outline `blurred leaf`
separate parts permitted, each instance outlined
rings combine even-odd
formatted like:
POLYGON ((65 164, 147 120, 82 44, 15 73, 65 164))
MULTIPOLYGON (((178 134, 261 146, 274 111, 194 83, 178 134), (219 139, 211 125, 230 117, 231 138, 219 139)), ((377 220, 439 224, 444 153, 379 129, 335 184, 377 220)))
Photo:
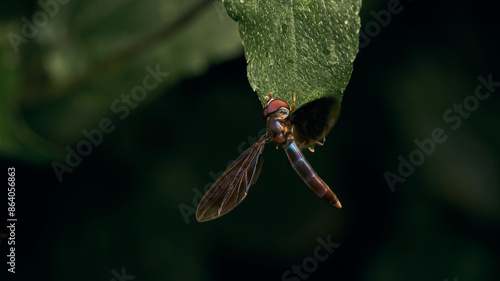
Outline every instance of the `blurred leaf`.
MULTIPOLYGON (((0 87, 1 91, 0 98, 0 154, 7 157, 20 159, 24 161, 39 163, 49 158, 55 157, 61 150, 41 138, 31 130, 23 120, 19 104, 19 98, 17 95, 19 78, 17 72, 19 69, 19 61, 18 57, 4 55, 0 57, 0 87)), ((5 40, 0 40, 0 49, 2 54, 9 53, 5 51, 11 48, 10 43, 5 40)))
MULTIPOLYGON (((110 118, 116 127, 125 121, 125 114, 115 108, 126 106, 130 113, 141 109, 156 99, 160 93, 184 79, 202 74, 212 65, 239 55, 241 51, 241 42, 236 31, 237 24, 228 17, 222 5, 218 7, 209 0, 171 1, 150 0, 137 2, 127 0, 104 2, 87 0, 65 3, 53 8, 46 24, 38 26, 30 38, 24 38, 25 23, 19 15, 2 24, 2 33, 15 34, 24 40, 13 48, 7 36, 3 37, 3 59, 16 61, 2 69, 1 98, 8 99, 0 105, 2 112, 1 129, 3 144, 0 148, 2 152, 27 161, 52 161, 56 155, 64 156, 64 146, 70 146, 85 138, 82 132, 98 129, 103 118, 110 118), (134 46, 140 45, 145 39, 170 26, 174 26, 167 39, 144 43, 141 49, 132 56, 113 59, 109 69, 96 71, 95 66, 134 46), (204 8, 195 12, 193 16, 179 24, 179 20, 196 6, 204 8), (156 79, 150 74, 154 71, 169 74, 156 79), (140 91, 147 79, 150 86, 145 93, 140 91), (54 149, 63 153, 47 153, 54 149), (49 142, 55 142, 59 146, 52 146, 49 142), (124 100, 128 96, 132 103, 124 100), (48 144, 54 148, 43 148, 48 144), (134 94, 141 98, 133 99, 134 94)), ((38 3, 33 10, 37 13, 47 13, 38 3)), ((34 19, 32 14, 23 14, 23 18, 30 22, 34 19)))
POLYGON ((240 35, 243 41, 248 66, 247 70, 249 82, 264 106, 265 102, 264 97, 271 92, 276 96, 291 102, 293 93, 297 94, 297 106, 324 96, 335 96, 338 100, 342 100, 342 94, 349 80, 352 70, 352 63, 358 51, 358 37, 360 26, 359 12, 361 5, 361 0, 330 1, 306 1, 300 0, 263 2, 259 1, 225 0, 225 6, 229 15, 239 22, 240 35))

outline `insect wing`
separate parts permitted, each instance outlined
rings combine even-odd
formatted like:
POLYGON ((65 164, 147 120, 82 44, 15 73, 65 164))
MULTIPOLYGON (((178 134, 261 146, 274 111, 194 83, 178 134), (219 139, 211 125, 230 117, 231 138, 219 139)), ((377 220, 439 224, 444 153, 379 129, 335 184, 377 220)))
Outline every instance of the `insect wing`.
POLYGON ((305 104, 291 114, 287 118, 294 126, 294 138, 300 147, 309 146, 317 142, 321 142, 331 129, 337 120, 340 112, 340 103, 334 97, 324 97, 305 104))
POLYGON ((266 133, 255 143, 235 160, 214 183, 203 197, 198 206, 196 214, 196 219, 201 222, 208 221, 219 217, 229 212, 233 209, 246 197, 249 187, 256 182, 261 170, 263 159, 261 155, 263 151, 266 142, 269 138, 266 133))

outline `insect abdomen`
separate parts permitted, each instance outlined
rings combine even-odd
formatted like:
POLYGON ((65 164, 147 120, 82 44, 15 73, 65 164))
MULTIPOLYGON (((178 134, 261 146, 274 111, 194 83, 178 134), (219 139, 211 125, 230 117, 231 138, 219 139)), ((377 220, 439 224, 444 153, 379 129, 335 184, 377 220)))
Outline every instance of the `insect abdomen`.
POLYGON ((294 141, 290 141, 284 148, 290 162, 292 166, 302 179, 309 187, 315 193, 324 200, 333 205, 339 208, 341 208, 340 202, 334 193, 330 189, 326 183, 318 176, 307 161, 294 141))

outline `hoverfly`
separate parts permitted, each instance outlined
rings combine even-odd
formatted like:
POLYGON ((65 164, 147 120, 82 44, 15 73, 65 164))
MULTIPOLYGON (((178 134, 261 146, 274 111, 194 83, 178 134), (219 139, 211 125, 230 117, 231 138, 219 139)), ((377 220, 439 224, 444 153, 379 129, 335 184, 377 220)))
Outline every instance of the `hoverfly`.
POLYGON ((326 135, 334 125, 340 112, 340 104, 334 97, 325 97, 315 100, 304 105, 295 111, 295 93, 292 114, 290 106, 285 100, 272 98, 272 93, 266 98, 267 103, 262 112, 262 116, 267 119, 267 132, 233 162, 213 184, 204 196, 197 207, 196 218, 200 222, 209 221, 226 214, 236 207, 246 196, 250 186, 256 182, 261 170, 263 161, 262 152, 267 141, 272 141, 284 149, 291 165, 311 190, 327 202, 341 209, 341 203, 325 182, 315 172, 300 150, 308 147, 312 152, 315 144, 323 145, 326 135))

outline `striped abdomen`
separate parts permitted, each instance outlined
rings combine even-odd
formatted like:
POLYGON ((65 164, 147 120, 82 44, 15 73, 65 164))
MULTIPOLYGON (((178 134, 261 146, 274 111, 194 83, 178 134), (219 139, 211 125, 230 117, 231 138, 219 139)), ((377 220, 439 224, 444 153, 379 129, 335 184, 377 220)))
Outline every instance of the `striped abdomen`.
POLYGON ((333 205, 341 209, 341 204, 336 195, 332 192, 328 186, 316 173, 312 168, 303 155, 297 145, 293 140, 289 140, 284 146, 285 151, 292 166, 299 175, 308 186, 313 191, 320 197, 324 200, 333 205))

